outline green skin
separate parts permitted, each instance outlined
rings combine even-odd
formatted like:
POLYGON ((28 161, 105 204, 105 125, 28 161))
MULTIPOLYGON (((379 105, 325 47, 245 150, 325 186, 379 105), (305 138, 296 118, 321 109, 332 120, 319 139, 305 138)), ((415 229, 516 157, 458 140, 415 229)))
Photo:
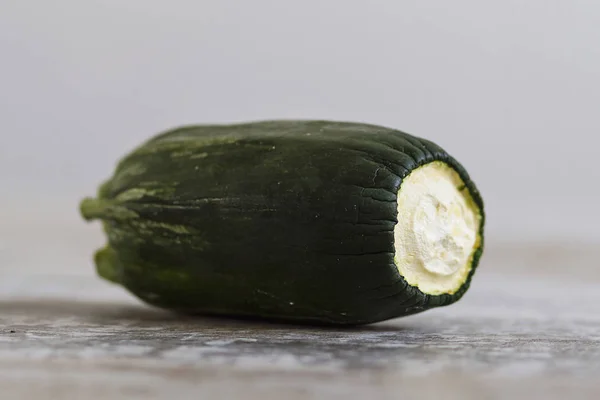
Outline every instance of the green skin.
POLYGON ((372 323, 415 313, 456 302, 467 290, 483 249, 483 203, 479 192, 463 167, 434 143, 399 131, 373 125, 325 121, 266 121, 233 125, 208 125, 179 128, 154 137, 124 158, 118 165, 113 177, 101 186, 97 199, 85 199, 80 206, 84 219, 102 219, 109 244, 94 256, 98 272, 104 278, 122 285, 139 298, 152 305, 186 313, 249 317, 301 323, 353 325, 372 323), (435 160, 444 161, 458 172, 482 214, 481 242, 472 259, 472 269, 466 282, 455 294, 429 295, 406 283, 394 263, 394 230, 397 220, 396 198, 404 177, 415 168, 435 160))

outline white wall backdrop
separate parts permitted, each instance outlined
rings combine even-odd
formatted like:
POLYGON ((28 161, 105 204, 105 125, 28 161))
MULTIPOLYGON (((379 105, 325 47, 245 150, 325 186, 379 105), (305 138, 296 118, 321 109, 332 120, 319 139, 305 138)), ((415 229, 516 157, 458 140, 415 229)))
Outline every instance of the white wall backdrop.
POLYGON ((225 122, 273 118, 319 118, 362 121, 395 127, 438 142, 465 165, 482 190, 488 211, 488 234, 496 240, 600 240, 600 2, 593 0, 443 0, 365 1, 338 0, 269 1, 57 0, 0 0, 0 198, 2 219, 30 221, 36 216, 77 219, 77 199, 94 192, 97 184, 111 173, 115 160, 150 135, 176 125, 200 122, 225 122))

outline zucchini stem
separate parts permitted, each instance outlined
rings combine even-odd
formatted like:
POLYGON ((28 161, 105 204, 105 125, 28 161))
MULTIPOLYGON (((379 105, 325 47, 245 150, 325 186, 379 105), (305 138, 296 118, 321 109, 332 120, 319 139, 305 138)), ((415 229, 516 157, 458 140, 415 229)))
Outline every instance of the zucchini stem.
POLYGON ((137 213, 128 209, 126 205, 119 203, 118 201, 102 199, 91 198, 87 198, 83 199, 80 205, 80 212, 83 218, 88 221, 98 219, 120 221, 130 220, 138 217, 137 213))
POLYGON ((106 210, 109 205, 107 201, 89 197, 86 197, 80 204, 80 212, 83 218, 87 221, 102 218, 106 215, 106 210))

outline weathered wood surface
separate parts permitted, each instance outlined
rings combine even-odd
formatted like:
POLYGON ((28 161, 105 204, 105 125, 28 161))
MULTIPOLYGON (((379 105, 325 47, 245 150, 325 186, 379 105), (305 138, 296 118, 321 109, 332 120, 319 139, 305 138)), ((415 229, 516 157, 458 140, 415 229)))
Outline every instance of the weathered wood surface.
POLYGON ((594 246, 571 246, 490 247, 469 293, 458 304, 422 314, 358 329, 321 329, 215 319, 188 319, 144 306, 119 288, 94 277, 88 254, 100 243, 78 235, 49 236, 45 245, 26 249, 26 241, 18 235, 4 235, 0 255, 0 389, 3 398, 104 399, 176 399, 241 398, 248 399, 373 398, 384 399, 413 398, 476 399, 517 398, 600 398, 600 272, 597 260, 600 253, 594 246))

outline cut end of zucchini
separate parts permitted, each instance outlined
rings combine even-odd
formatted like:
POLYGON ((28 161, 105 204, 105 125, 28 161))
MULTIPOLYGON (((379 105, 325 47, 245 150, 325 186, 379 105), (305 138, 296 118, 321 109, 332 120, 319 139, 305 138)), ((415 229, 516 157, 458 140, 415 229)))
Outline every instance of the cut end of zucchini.
POLYGON ((473 200, 469 191, 457 172, 445 162, 435 161, 415 169, 403 180, 398 193, 398 222, 394 230, 395 244, 395 262, 399 272, 410 285, 418 287, 422 292, 433 295, 456 293, 466 281, 472 268, 474 254, 480 244, 481 211, 473 200))

